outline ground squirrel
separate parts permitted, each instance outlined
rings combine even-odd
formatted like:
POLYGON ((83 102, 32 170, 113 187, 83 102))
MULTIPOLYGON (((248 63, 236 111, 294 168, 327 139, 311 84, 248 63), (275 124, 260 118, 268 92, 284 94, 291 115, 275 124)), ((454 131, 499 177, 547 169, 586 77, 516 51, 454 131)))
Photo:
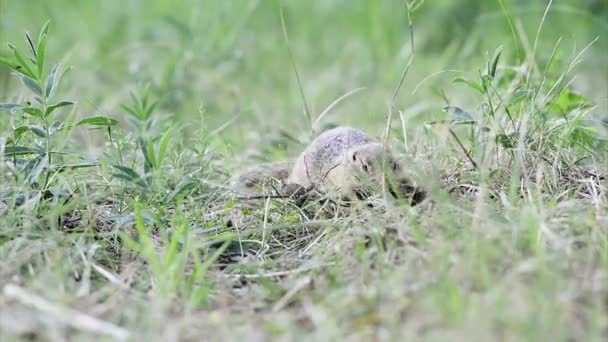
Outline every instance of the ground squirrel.
POLYGON ((250 171, 240 177, 239 181, 247 187, 251 187, 264 183, 269 184, 268 177, 282 183, 285 193, 292 194, 296 191, 301 194, 303 188, 305 191, 316 190, 329 195, 339 195, 342 199, 365 198, 370 194, 382 190, 383 178, 387 189, 393 196, 401 198, 411 198, 414 205, 424 199, 424 192, 415 187, 405 174, 402 166, 382 144, 374 140, 367 134, 361 130, 349 127, 336 127, 324 132, 314 139, 293 163, 287 162, 275 163, 261 171, 250 171))

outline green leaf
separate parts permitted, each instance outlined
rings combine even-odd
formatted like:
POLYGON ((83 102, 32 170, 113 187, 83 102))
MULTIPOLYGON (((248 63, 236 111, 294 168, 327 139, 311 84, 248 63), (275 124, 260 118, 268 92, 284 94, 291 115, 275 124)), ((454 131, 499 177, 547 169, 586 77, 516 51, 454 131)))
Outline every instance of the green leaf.
POLYGON ((162 161, 164 160, 165 152, 171 137, 172 129, 168 129, 164 134, 161 139, 158 154, 158 164, 162 166, 162 161))
POLYGON ((15 57, 20 64, 20 66, 23 68, 18 70, 20 73, 31 78, 35 78, 35 76, 27 61, 23 58, 19 51, 16 48, 16 47, 11 44, 8 45, 11 50, 12 50, 15 57))
POLYGON ((82 163, 78 164, 69 164, 57 166, 55 166, 53 170, 57 172, 62 172, 69 169, 70 170, 78 169, 82 168, 95 167, 99 165, 98 163, 82 163))
POLYGON ((29 127, 24 125, 22 126, 21 126, 14 128, 13 132, 13 136, 15 140, 18 140, 23 134, 29 130, 29 127))
POLYGON ((27 108, 22 108, 23 112, 39 118, 43 118, 43 114, 41 110, 37 108, 31 107, 25 107, 27 108))
POLYGON ((0 110, 5 109, 7 109, 14 113, 17 110, 23 108, 23 106, 18 104, 2 103, 0 103, 0 110))
POLYGON ((425 121, 425 125, 435 125, 448 124, 452 122, 449 120, 443 120, 439 119, 441 120, 434 120, 426 122, 425 121))
POLYGON ((456 106, 447 106, 443 108, 443 111, 449 114, 454 121, 475 121, 474 117, 469 113, 456 106))
POLYGON ((170 193, 166 196, 164 198, 162 201, 163 203, 168 204, 172 203, 176 199, 183 194, 188 191, 192 189, 196 184, 197 183, 192 180, 184 180, 170 193))
POLYGON ((510 104, 515 104, 521 101, 531 94, 531 91, 521 89, 514 92, 511 99, 510 104))
POLYGON ((158 168, 160 165, 156 157, 155 150, 156 150, 152 140, 148 140, 147 143, 147 148, 150 158, 151 161, 154 168, 158 168))
POLYGON ((67 106, 71 106, 75 104, 72 102, 67 101, 63 101, 56 104, 52 105, 48 107, 44 116, 45 118, 51 115, 53 111, 59 108, 67 106))
POLYGON ((12 61, 6 58, 2 57, 0 57, 0 64, 3 64, 16 71, 21 73, 21 71, 22 67, 19 64, 12 61))
POLYGON ((49 135, 52 135, 59 131, 60 131, 65 127, 62 122, 58 121, 55 121, 49 128, 49 135))
POLYGON ((152 117, 152 118, 147 119, 147 121, 145 123, 145 130, 149 130, 148 131, 152 130, 153 126, 154 128, 157 122, 157 119, 152 117))
POLYGON ((27 176, 27 180, 29 184, 35 183, 39 176, 47 165, 48 163, 48 158, 46 154, 43 154, 31 160, 26 167, 27 168, 32 167, 27 176))
POLYGON ((31 115, 39 118, 43 118, 43 114, 41 110, 37 108, 31 107, 27 107, 22 109, 23 111, 24 112, 31 115))
POLYGON ((46 48, 47 36, 45 33, 41 38, 41 39, 38 43, 37 64, 37 69, 39 78, 43 78, 42 77, 44 70, 44 61, 46 48))
POLYGON ((499 143, 503 148, 507 149, 511 149, 515 147, 515 142, 518 135, 518 134, 519 133, 515 132, 508 135, 504 134, 498 134, 496 137, 497 143, 499 143))
POLYGON ((54 92, 55 89, 58 81, 57 74, 60 67, 60 63, 54 65, 48 78, 46 82, 45 89, 45 93, 47 98, 50 98, 54 92))
POLYGON ((550 110, 561 114, 565 114, 580 106, 584 107, 586 105, 591 101, 582 96, 578 94, 573 92, 566 88, 567 89, 562 90, 554 101, 550 106, 550 110))
POLYGON ((112 165, 118 172, 113 173, 112 176, 135 184, 144 190, 149 190, 147 185, 137 172, 130 168, 118 165, 112 165))
POLYGON ((158 104, 158 101, 153 102, 150 106, 145 109, 144 115, 142 119, 147 119, 151 116, 153 112, 156 108, 158 104))
POLYGON ((497 67, 498 62, 501 55, 503 46, 501 45, 496 49, 491 67, 488 71, 488 74, 493 78, 494 78, 496 73, 497 67))
POLYGON ((128 182, 137 182, 137 179, 134 179, 128 176, 123 173, 114 173, 113 172, 112 177, 116 178, 121 179, 128 182))
POLYGON ((76 125, 84 125, 103 126, 110 126, 115 125, 119 122, 115 119, 99 116, 95 117, 92 117, 84 119, 78 122, 76 125))
POLYGON ((568 144, 571 146, 577 145, 584 146, 588 148, 592 148, 598 136, 597 128, 593 127, 573 127, 568 134, 566 139, 562 139, 562 143, 568 144))
POLYGON ((238 202, 238 201, 237 197, 231 197, 226 203, 223 208, 223 210, 228 211, 234 208, 238 202))
POLYGON ((463 83, 467 85, 471 88, 483 94, 484 91, 483 90, 482 86, 478 83, 474 81, 466 79, 461 77, 457 77, 451 82, 454 83, 463 83))
POLYGON ((37 54, 36 52, 36 48, 35 48, 32 40, 28 32, 25 33, 26 38, 26 42, 29 48, 33 58, 36 58, 37 54))
POLYGON ((130 115, 138 119, 139 119, 139 115, 137 114, 136 110, 130 107, 125 105, 121 105, 120 107, 124 110, 130 115))
POLYGON ((119 172, 114 174, 114 176, 117 176, 126 180, 133 181, 141 179, 140 175, 137 172, 130 168, 124 166, 118 165, 113 165, 114 168, 119 172))
POLYGON ((44 69, 44 62, 47 40, 47 33, 49 25, 49 20, 43 26, 40 32, 38 40, 37 57, 37 62, 38 72, 39 78, 42 78, 43 73, 44 69))
POLYGON ((50 20, 47 20, 41 29, 41 30, 39 34, 39 42, 42 38, 42 36, 47 34, 49 28, 50 20))
POLYGON ((4 156, 7 157, 21 156, 25 155, 40 154, 45 152, 41 149, 37 149, 24 146, 6 146, 4 152, 4 156))
POLYGON ((38 96, 42 96, 42 90, 39 84, 33 79, 25 75, 18 75, 22 81, 23 84, 38 96))
POLYGON ((427 125, 436 125, 443 124, 462 125, 472 125, 477 123, 477 121, 473 120, 434 120, 424 123, 427 125))
POLYGON ((568 101, 567 110, 569 112, 578 108, 582 109, 586 109, 591 107, 592 103, 591 99, 587 98, 584 96, 569 89, 566 90, 567 96, 567 103, 568 101))
POLYGON ((568 90, 567 92, 568 96, 568 100, 577 104, 577 105, 583 103, 590 103, 591 101, 590 99, 578 93, 568 90))
POLYGON ((492 83, 492 77, 488 75, 482 75, 481 78, 481 82, 484 95, 491 87, 492 83))
POLYGON ((142 151, 142 153, 145 159, 145 172, 148 173, 149 171, 157 166, 156 163, 154 153, 154 147, 151 141, 147 141, 140 137, 138 140, 139 145, 142 151))
POLYGON ((42 138, 46 138, 46 133, 42 127, 43 126, 37 125, 32 125, 28 127, 33 133, 42 138))
POLYGON ((475 120, 453 120, 451 123, 454 125, 473 125, 477 123, 477 121, 475 120))

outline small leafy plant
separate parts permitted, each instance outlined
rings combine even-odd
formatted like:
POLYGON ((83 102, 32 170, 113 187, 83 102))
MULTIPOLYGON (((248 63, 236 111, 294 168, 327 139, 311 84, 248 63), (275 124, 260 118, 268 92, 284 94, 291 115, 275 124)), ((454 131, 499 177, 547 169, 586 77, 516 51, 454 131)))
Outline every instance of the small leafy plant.
POLYGON ((191 228, 184 219, 183 213, 178 212, 165 222, 156 217, 155 222, 157 229, 150 229, 150 214, 141 203, 135 201, 131 203, 134 209, 135 230, 130 235, 121 231, 119 234, 127 247, 138 255, 149 264, 151 269, 149 281, 159 296, 169 302, 178 298, 186 301, 193 307, 203 307, 209 304, 211 288, 212 284, 207 276, 208 269, 228 247, 229 243, 225 242, 213 252, 203 256, 198 246, 194 243, 191 228), (185 271, 191 266, 191 272, 185 271))
MULTIPOLYGON (((594 147, 601 141, 596 129, 586 117, 592 107, 590 100, 576 93, 571 89, 566 79, 568 74, 581 56, 585 49, 559 75, 550 75, 553 57, 546 63, 544 70, 537 72, 529 67, 500 66, 499 62, 502 52, 502 47, 498 47, 492 58, 488 59, 486 71, 479 71, 479 79, 456 78, 452 82, 464 84, 480 97, 481 105, 477 111, 469 111, 450 104, 443 109, 448 119, 429 122, 429 124, 447 124, 447 128, 466 158, 481 176, 497 174, 499 170, 513 170, 511 177, 512 185, 518 184, 522 165, 541 162, 559 161, 562 165, 552 165, 568 168, 580 161, 594 156, 594 147), (459 132, 463 126, 468 128, 468 141, 459 132), (564 150, 572 150, 574 159, 565 158, 564 150)), ((513 186, 511 191, 513 196, 517 186, 513 186)))
POLYGON ((123 163, 113 165, 114 172, 113 177, 120 179, 137 189, 142 196, 160 204, 160 208, 172 202, 183 193, 191 189, 195 183, 189 180, 181 181, 172 192, 167 193, 163 191, 165 183, 160 179, 162 174, 161 170, 165 163, 168 147, 174 132, 173 126, 169 126, 164 131, 159 127, 163 126, 158 117, 154 115, 158 104, 158 100, 151 100, 148 85, 138 93, 131 93, 131 103, 121 106, 126 114, 127 121, 134 133, 134 141, 138 149, 134 151, 129 167, 123 163))
POLYGON ((24 114, 20 117, 15 117, 13 121, 18 123, 12 130, 6 144, 0 148, 3 158, 12 163, 14 176, 26 186, 28 190, 34 190, 48 195, 55 175, 66 170, 96 165, 75 152, 63 149, 63 145, 58 143, 56 137, 62 131, 69 133, 72 128, 79 125, 108 126, 117 124, 116 120, 104 117, 93 117, 74 122, 58 116, 60 109, 74 106, 75 102, 63 100, 55 100, 57 91, 62 80, 69 68, 63 68, 60 63, 54 64, 48 72, 46 58, 47 42, 49 26, 48 21, 40 30, 36 43, 29 33, 24 34, 28 53, 21 52, 14 44, 7 44, 12 54, 12 58, 0 57, 0 63, 11 69, 13 73, 29 91, 29 95, 20 103, 0 103, 0 109, 7 110, 11 115, 24 114), (79 160, 79 163, 69 163, 68 160, 79 160))

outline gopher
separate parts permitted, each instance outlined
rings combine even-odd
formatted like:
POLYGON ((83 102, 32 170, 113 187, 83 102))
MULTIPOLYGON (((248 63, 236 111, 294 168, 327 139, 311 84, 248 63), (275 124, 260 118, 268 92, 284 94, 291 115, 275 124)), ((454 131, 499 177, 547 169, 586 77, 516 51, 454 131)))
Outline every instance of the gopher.
POLYGON ((249 172, 239 178, 241 182, 245 182, 248 187, 266 182, 262 180, 269 175, 283 184, 283 188, 288 195, 314 190, 346 200, 367 198, 370 194, 379 192, 384 184, 391 195, 398 198, 411 198, 413 204, 417 204, 425 197, 424 192, 415 187, 405 174, 402 166, 382 144, 374 140, 367 134, 359 129, 348 127, 337 127, 324 132, 314 139, 300 155, 294 163, 284 162, 273 164, 267 171, 249 172))

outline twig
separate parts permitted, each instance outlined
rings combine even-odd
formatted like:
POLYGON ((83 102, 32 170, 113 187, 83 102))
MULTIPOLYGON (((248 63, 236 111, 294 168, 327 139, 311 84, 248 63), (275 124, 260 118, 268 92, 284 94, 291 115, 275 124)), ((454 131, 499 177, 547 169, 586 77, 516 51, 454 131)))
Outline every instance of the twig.
POLYGON ((257 254, 261 256, 269 249, 267 242, 266 244, 266 231, 268 220, 268 216, 270 199, 268 197, 265 202, 264 215, 262 231, 262 252, 257 254))
POLYGON ((343 100, 348 97, 361 90, 365 89, 364 87, 360 87, 355 89, 354 89, 346 93, 335 100, 322 111, 315 120, 313 124, 313 128, 315 128, 325 115, 330 112, 333 108, 343 100))
POLYGON ((307 272, 313 270, 324 267, 333 265, 335 263, 326 263, 323 264, 295 269, 291 270, 272 272, 260 274, 249 274, 231 275, 228 277, 235 279, 254 279, 275 277, 279 277, 307 272))
POLYGON ((287 30, 285 21, 284 16, 282 2, 279 3, 280 16, 283 34, 289 57, 296 79, 303 103, 307 120, 310 125, 311 130, 313 125, 312 113, 308 105, 304 90, 294 57, 289 42, 287 30))
POLYGON ((250 196, 240 197, 236 197, 237 200, 256 200, 265 199, 263 200, 270 199, 284 199, 289 198, 292 196, 284 195, 258 195, 256 196, 250 196))
POLYGON ((128 330, 108 322, 100 320, 96 318, 78 311, 52 303, 47 300, 28 291, 16 285, 8 284, 3 288, 3 292, 6 297, 14 299, 24 304, 32 307, 48 315, 53 318, 77 329, 88 331, 94 333, 110 336, 114 339, 122 341, 129 338, 129 334, 128 330))
POLYGON ((453 138, 454 138, 465 154, 466 156, 472 164, 477 171, 480 172, 480 171, 476 163, 468 151, 463 145, 460 141, 460 140, 456 135, 450 127, 449 130, 449 131, 453 138))
POLYGON ((123 290, 128 291, 130 290, 129 286, 122 281, 115 275, 101 266, 96 264, 97 263, 91 263, 91 266, 93 270, 94 270, 104 277, 111 283, 117 286, 123 290))
POLYGON ((283 309, 299 291, 311 284, 312 280, 308 275, 298 281, 295 286, 288 291, 282 298, 277 301, 273 307, 272 312, 275 313, 283 309))

